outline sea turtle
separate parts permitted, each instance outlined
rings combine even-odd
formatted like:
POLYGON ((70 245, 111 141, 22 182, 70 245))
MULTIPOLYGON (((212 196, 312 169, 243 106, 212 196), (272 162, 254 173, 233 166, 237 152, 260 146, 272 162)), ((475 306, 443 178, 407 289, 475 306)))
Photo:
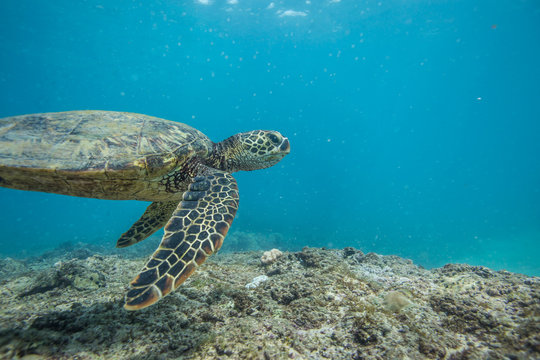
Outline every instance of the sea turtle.
POLYGON ((145 212, 118 240, 117 247, 125 247, 143 240, 164 226, 164 234, 158 248, 132 282, 125 298, 125 310, 137 310, 153 304, 183 283, 206 258, 220 248, 237 211, 239 200, 237 183, 231 175, 235 171, 267 168, 279 162, 290 150, 289 140, 276 131, 257 130, 234 135, 218 143, 214 143, 200 131, 181 123, 134 113, 103 111, 72 111, 17 116, 0 119, 0 186, 16 189, 47 192, 68 195, 103 199, 152 201, 145 212))

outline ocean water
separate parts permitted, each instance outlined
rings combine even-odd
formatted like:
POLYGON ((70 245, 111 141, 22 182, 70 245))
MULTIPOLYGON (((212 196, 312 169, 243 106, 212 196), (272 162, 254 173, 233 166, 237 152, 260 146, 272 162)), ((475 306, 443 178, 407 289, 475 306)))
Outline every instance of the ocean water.
MULTIPOLYGON (((139 1, 5 0, 0 3, 0 117, 32 113, 93 109, 137 112, 187 123, 218 141, 238 132, 261 128, 278 130, 291 140, 291 154, 271 169, 237 174, 242 203, 230 234, 251 233, 260 238, 275 235, 282 250, 320 246, 336 248, 352 246, 363 250, 406 257, 428 268, 451 262, 463 262, 540 276, 540 24, 540 3, 536 0, 467 1, 261 0, 139 1)), ((0 188, 0 256, 23 257, 38 254, 67 242, 99 243, 113 248, 119 235, 138 219, 148 204, 134 201, 109 201, 12 190, 0 188)), ((222 249, 227 252, 227 238, 222 249)))

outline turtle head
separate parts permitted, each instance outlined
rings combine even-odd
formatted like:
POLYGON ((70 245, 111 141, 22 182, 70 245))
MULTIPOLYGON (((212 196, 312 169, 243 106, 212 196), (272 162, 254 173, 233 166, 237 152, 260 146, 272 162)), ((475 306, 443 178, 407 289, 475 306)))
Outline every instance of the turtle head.
POLYGON ((215 145, 213 157, 215 160, 215 166, 225 171, 232 172, 243 170, 248 171, 266 168, 274 165, 290 152, 290 147, 289 140, 277 131, 263 130, 249 131, 251 132, 240 133, 232 136, 215 145))

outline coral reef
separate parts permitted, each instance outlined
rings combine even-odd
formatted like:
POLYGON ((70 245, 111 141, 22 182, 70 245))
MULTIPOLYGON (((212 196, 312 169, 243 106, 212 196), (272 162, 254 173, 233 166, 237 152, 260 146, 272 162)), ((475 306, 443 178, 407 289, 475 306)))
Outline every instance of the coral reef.
POLYGON ((15 277, 20 274, 29 271, 27 264, 23 261, 14 259, 8 257, 6 258, 0 259, 0 281, 9 279, 15 277))
POLYGON ((225 252, 232 252, 262 250, 277 248, 287 248, 291 243, 290 239, 285 238, 282 234, 269 232, 270 233, 257 233, 234 230, 229 233, 227 237, 227 246, 220 251, 225 252))
POLYGON ((250 282, 244 286, 249 289, 251 288, 255 288, 257 287, 269 279, 268 276, 264 275, 260 275, 256 277, 250 282))
POLYGON ((540 279, 476 266, 453 264, 428 271, 405 259, 362 252, 352 248, 337 250, 307 248, 298 252, 286 252, 270 265, 261 264, 261 252, 216 254, 176 291, 154 306, 138 312, 126 312, 122 307, 124 293, 131 278, 143 264, 144 259, 130 259, 112 255, 74 256, 71 249, 60 262, 54 255, 47 267, 41 258, 39 266, 10 259, 0 260, 0 358, 11 359, 225 359, 459 359, 517 359, 540 358, 540 279), (265 280, 252 287, 245 287, 258 277, 265 280), (9 269, 15 269, 9 277, 9 269))
POLYGON ((268 265, 274 263, 277 259, 283 255, 283 253, 278 249, 273 249, 269 251, 265 251, 261 257, 261 263, 265 265, 268 265))

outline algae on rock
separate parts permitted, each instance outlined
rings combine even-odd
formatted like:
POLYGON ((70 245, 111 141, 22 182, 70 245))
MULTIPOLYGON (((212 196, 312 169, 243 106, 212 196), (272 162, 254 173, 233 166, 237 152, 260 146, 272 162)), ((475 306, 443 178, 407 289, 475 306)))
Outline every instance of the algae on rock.
POLYGON ((413 359, 540 358, 540 282, 538 278, 466 265, 453 264, 439 269, 428 270, 415 266, 410 260, 371 253, 365 254, 353 248, 335 250, 304 248, 301 252, 285 253, 272 264, 264 265, 260 263, 261 252, 219 254, 211 258, 173 294, 154 306, 139 312, 127 312, 120 306, 131 275, 140 268, 145 259, 130 259, 107 255, 65 259, 56 265, 34 269, 30 266, 0 285, 0 358, 20 358, 33 355, 51 359, 141 359, 284 358, 373 359, 408 358, 413 359), (264 274, 268 278, 255 287, 245 288, 253 279, 264 274))

